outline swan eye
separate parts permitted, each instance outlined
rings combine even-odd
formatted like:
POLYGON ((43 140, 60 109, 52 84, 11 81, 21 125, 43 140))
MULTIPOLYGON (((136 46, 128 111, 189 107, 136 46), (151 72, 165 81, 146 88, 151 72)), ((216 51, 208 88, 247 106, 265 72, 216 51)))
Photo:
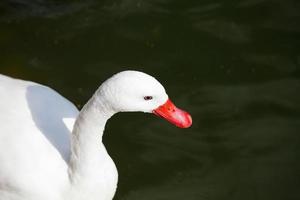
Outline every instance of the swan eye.
POLYGON ((144 96, 144 100, 148 101, 149 100, 153 99, 153 97, 151 96, 144 96))

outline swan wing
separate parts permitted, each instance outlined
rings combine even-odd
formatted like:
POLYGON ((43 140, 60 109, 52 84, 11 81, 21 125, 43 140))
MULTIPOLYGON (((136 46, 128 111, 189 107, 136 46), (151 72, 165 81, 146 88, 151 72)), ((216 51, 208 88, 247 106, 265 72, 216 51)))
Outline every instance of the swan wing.
POLYGON ((38 190, 42 194, 47 194, 48 198, 55 193, 55 189, 61 189, 68 182, 67 163, 70 153, 70 133, 78 113, 77 108, 69 101, 50 88, 36 83, 11 78, 6 76, 0 75, 0 199, 5 199, 3 197, 23 192, 27 194, 38 195, 38 190))

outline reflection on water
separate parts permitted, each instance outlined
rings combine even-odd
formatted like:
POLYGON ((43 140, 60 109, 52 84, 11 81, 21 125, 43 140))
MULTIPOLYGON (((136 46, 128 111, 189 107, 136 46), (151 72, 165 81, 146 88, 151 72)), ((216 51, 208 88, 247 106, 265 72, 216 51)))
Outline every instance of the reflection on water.
POLYGON ((125 69, 135 69, 144 71, 154 75, 163 83, 174 102, 192 113, 194 123, 191 129, 181 130, 153 116, 140 113, 121 113, 108 122, 105 140, 108 150, 118 166, 120 174, 119 188, 115 199, 124 200, 185 199, 189 200, 210 199, 299 199, 300 174, 299 149, 300 111, 300 82, 299 78, 300 50, 299 3, 292 0, 283 1, 273 0, 207 1, 151 0, 147 1, 129 0, 99 2, 94 0, 84 1, 68 0, 63 2, 54 0, 10 0, 0 4, 0 50, 0 73, 44 83, 54 88, 81 107, 101 82, 112 74, 125 69))

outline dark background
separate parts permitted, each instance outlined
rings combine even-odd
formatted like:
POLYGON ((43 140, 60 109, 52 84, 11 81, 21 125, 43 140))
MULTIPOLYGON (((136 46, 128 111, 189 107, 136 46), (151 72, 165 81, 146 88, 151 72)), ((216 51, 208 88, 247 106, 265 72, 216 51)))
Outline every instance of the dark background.
POLYGON ((119 170, 120 176, 119 185, 115 200, 246 200, 296 200, 300 199, 300 62, 300 2, 296 0, 149 0, 110 0, 104 1, 88 0, 84 1, 74 0, 5 0, 0 2, 0 73, 45 84, 53 88, 72 101, 80 108, 104 80, 113 74, 126 69, 141 70, 154 76, 162 82, 173 101, 179 106, 187 110, 192 114, 194 123, 190 129, 185 130, 179 129, 153 116, 140 113, 124 113, 114 116, 107 125, 104 141, 119 170))

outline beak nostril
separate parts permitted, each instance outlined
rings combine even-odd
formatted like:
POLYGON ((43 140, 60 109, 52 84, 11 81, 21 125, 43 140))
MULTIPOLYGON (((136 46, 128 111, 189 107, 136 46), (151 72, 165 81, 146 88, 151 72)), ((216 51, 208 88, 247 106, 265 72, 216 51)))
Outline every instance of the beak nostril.
POLYGON ((167 110, 170 112, 175 112, 175 108, 173 107, 167 107, 167 110))

